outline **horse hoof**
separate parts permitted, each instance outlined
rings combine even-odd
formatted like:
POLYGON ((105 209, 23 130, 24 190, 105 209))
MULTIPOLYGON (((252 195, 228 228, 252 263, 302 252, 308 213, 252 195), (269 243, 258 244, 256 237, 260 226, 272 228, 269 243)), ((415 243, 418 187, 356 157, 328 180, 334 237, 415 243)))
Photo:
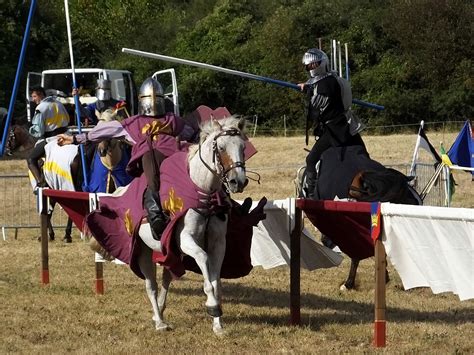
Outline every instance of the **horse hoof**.
POLYGON ((350 290, 345 286, 347 285, 343 284, 340 286, 340 291, 345 291, 343 292, 350 290))
POLYGON ((218 306, 211 306, 213 307, 207 306, 206 309, 207 307, 207 312, 210 316, 215 317, 221 317, 223 313, 220 305, 216 305, 218 306))
POLYGON ((67 243, 72 243, 72 237, 68 235, 69 236, 65 236, 63 239, 64 242, 67 243))
POLYGON ((220 337, 223 336, 225 336, 227 332, 226 331, 224 328, 220 327, 213 327, 213 330, 214 334, 220 337))
POLYGON ((169 325, 163 322, 155 325, 155 329, 159 331, 165 331, 172 330, 172 327, 169 325))

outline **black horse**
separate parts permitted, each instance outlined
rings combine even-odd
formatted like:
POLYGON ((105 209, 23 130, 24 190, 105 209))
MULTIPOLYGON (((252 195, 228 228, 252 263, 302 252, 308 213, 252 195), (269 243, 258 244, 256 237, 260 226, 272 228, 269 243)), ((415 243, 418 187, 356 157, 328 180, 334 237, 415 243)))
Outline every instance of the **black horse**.
MULTIPOLYGON (((348 199, 365 202, 374 202, 374 201, 416 205, 422 205, 422 200, 418 194, 409 184, 411 179, 398 171, 384 166, 378 162, 371 159, 363 146, 349 146, 347 147, 333 147, 324 152, 318 165, 318 176, 314 193, 315 199, 319 200, 348 199)), ((355 289, 355 279, 360 259, 351 258, 351 268, 347 279, 340 288, 355 289)), ((301 185, 297 192, 299 197, 306 197, 305 177, 303 173, 300 179, 301 185)), ((321 240, 324 245, 332 249, 336 246, 328 235, 323 235, 321 240)), ((389 278, 387 273, 387 283, 389 278)))

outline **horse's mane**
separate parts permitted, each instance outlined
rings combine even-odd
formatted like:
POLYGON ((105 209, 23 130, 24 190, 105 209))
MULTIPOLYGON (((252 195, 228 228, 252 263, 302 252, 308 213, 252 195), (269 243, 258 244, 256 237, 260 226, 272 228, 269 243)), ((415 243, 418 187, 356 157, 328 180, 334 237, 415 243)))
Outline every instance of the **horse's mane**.
MULTIPOLYGON (((202 143, 212 134, 217 131, 217 127, 214 123, 214 119, 210 119, 200 125, 200 143, 202 143)), ((222 130, 228 130, 234 128, 239 129, 240 116, 236 115, 231 116, 220 119, 217 121, 222 128, 222 130)), ((192 158, 196 153, 199 147, 199 144, 194 144, 190 146, 188 156, 188 160, 192 159, 192 158)))
MULTIPOLYGON (((217 122, 219 123, 223 130, 228 130, 234 128, 239 129, 240 116, 236 115, 231 115, 233 116, 226 117, 218 120, 217 122)), ((213 119, 207 121, 200 126, 201 131, 200 134, 200 141, 203 142, 208 136, 216 131, 216 127, 213 119)))

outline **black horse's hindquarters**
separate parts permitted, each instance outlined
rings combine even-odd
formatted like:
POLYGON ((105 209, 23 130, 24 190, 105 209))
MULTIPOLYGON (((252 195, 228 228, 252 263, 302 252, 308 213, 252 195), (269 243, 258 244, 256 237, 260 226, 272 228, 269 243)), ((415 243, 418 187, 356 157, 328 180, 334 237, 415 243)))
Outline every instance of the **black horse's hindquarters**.
POLYGON ((361 171, 383 171, 387 169, 384 166, 376 161, 370 159, 364 147, 356 145, 357 146, 337 147, 330 148, 323 153, 320 162, 318 174, 318 178, 315 198, 319 200, 333 200, 336 196, 339 198, 347 198, 354 176, 361 171))
MULTIPOLYGON (((358 201, 386 201, 409 204, 420 204, 421 199, 417 199, 416 192, 408 184, 409 179, 403 174, 393 169, 386 168, 381 164, 369 158, 363 146, 348 146, 344 147, 331 148, 324 152, 321 158, 316 189, 316 198, 323 200, 333 200, 336 196, 340 198, 347 198, 355 176, 361 172, 361 186, 356 190, 359 196, 358 201)), ((333 220, 331 227, 322 232, 325 239, 325 245, 330 246, 327 239, 331 239, 335 244, 340 246, 341 250, 351 257, 351 268, 347 279, 343 285, 346 289, 355 289, 355 280, 359 260, 372 256, 374 249, 370 239, 368 240, 359 234, 358 238, 347 239, 347 223, 341 223, 338 218, 333 220)), ((354 223, 356 219, 349 219, 349 224, 354 223)), ((363 231, 365 237, 369 231, 363 231)), ((359 227, 364 228, 364 222, 359 227)), ((387 283, 389 279, 387 273, 386 277, 387 283)))

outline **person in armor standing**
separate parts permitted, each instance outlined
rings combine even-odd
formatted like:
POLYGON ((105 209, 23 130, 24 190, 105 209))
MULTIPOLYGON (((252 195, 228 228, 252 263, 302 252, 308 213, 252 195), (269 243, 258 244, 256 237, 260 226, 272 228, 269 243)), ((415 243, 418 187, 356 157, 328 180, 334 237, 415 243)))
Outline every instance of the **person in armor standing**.
POLYGON ((52 96, 47 97, 43 87, 34 87, 31 91, 31 97, 33 102, 37 105, 29 132, 34 137, 39 139, 27 160, 27 164, 36 181, 38 186, 44 187, 46 184, 38 162, 40 158, 45 155, 45 147, 47 143, 46 139, 66 132, 69 124, 69 115, 64 105, 52 96))
POLYGON ((359 133, 361 126, 349 124, 350 118, 355 122, 355 118, 350 111, 352 96, 350 85, 346 80, 337 76, 337 73, 329 71, 328 63, 328 56, 321 50, 312 47, 303 55, 302 62, 305 69, 311 77, 307 82, 298 84, 302 91, 306 93, 308 98, 307 107, 307 121, 312 123, 317 140, 306 158, 307 197, 313 198, 317 180, 316 164, 320 159, 323 152, 331 147, 358 145, 365 147, 364 143, 359 133))
POLYGON ((165 100, 161 84, 153 78, 147 78, 140 87, 138 96, 139 102, 139 113, 120 122, 118 121, 105 122, 97 126, 89 132, 72 136, 63 134, 58 139, 58 145, 71 144, 80 144, 90 142, 99 142, 105 139, 122 137, 132 145, 131 158, 127 166, 127 174, 137 177, 144 173, 148 182, 148 187, 143 197, 143 203, 148 213, 147 219, 150 224, 153 236, 158 241, 168 222, 168 217, 162 210, 159 194, 160 183, 159 176, 160 162, 178 150, 176 137, 182 140, 191 140, 195 135, 195 130, 181 118, 165 111, 165 100))
POLYGON ((85 109, 87 116, 90 120, 89 123, 94 125, 98 123, 99 117, 105 110, 110 109, 115 109, 117 105, 121 102, 112 98, 111 87, 111 81, 107 79, 97 79, 96 95, 97 101, 86 106, 85 109))

